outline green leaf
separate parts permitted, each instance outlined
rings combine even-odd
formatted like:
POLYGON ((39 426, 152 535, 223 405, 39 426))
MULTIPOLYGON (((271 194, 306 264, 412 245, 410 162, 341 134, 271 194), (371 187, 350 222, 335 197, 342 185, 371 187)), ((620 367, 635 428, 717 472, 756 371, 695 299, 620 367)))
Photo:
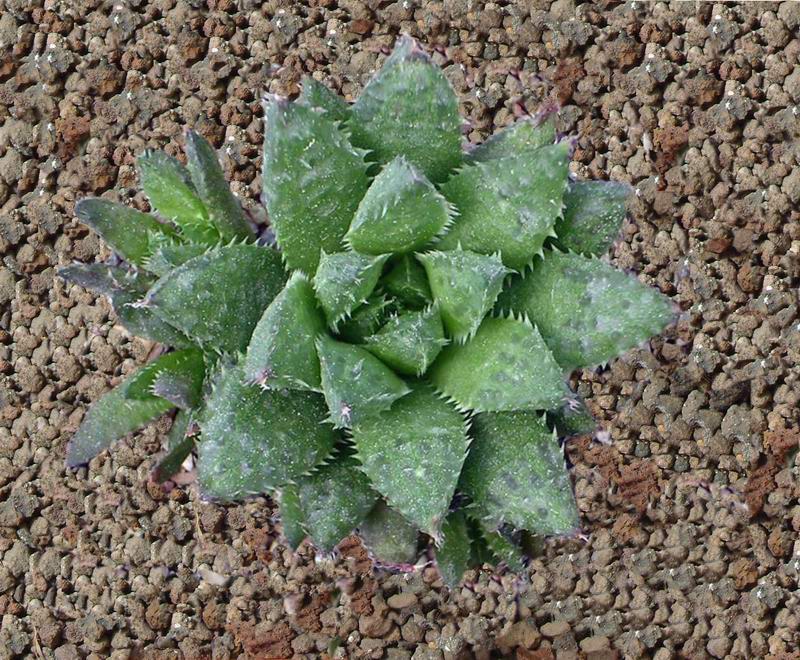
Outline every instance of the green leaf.
POLYGON ((416 259, 413 255, 406 254, 401 256, 382 279, 381 284, 387 293, 395 297, 401 305, 409 309, 420 309, 428 306, 433 299, 425 269, 416 259))
POLYGON ((326 327, 323 315, 317 304, 311 284, 302 272, 296 271, 291 277, 284 288, 269 305, 253 331, 244 364, 245 379, 272 389, 309 389, 318 391, 321 386, 319 362, 315 345, 316 337, 325 331, 326 327))
POLYGON ((162 375, 167 374, 186 377, 193 380, 199 378, 201 387, 204 373, 204 364, 202 352, 195 347, 163 354, 156 361, 152 363, 146 374, 128 387, 126 393, 126 399, 148 399, 154 396, 162 396, 153 391, 155 384, 162 375))
POLYGON ((341 252, 329 255, 323 252, 313 281, 315 292, 329 325, 333 328, 359 306, 365 302, 375 287, 381 274, 382 269, 389 255, 367 256, 352 252, 341 252))
POLYGON ((203 387, 206 367, 204 357, 201 351, 197 349, 171 352, 174 362, 163 366, 159 371, 154 380, 150 389, 152 393, 172 403, 181 409, 188 410, 198 407, 202 402, 203 387))
POLYGON ((279 514, 281 522, 283 535, 288 545, 292 550, 296 550, 308 535, 305 526, 305 517, 303 513, 298 491, 295 484, 288 484, 280 490, 279 503, 279 514))
POLYGON ((233 194, 226 180, 214 148, 197 132, 190 130, 186 132, 186 144, 187 166, 192 182, 212 221, 223 241, 255 239, 255 235, 248 222, 239 200, 233 194))
POLYGON ((136 265, 143 266, 149 254, 149 234, 154 233, 168 237, 176 236, 174 230, 170 227, 157 221, 154 217, 129 207, 102 198, 84 198, 75 204, 75 213, 79 220, 94 230, 123 258, 136 265))
POLYGON ((80 286, 97 294, 106 296, 112 299, 121 292, 127 293, 132 299, 141 298, 147 291, 153 281, 153 277, 139 271, 132 271, 120 266, 114 266, 103 263, 92 263, 86 264, 76 263, 58 268, 58 275, 67 282, 80 286))
POLYGON ((209 249, 207 244, 202 242, 182 243, 172 239, 150 234, 150 253, 146 261, 145 267, 151 272, 160 277, 189 260, 204 253, 209 249))
POLYGON ((400 374, 416 376, 423 374, 438 355, 446 342, 441 317, 436 309, 432 307, 426 310, 406 312, 393 317, 375 334, 366 338, 364 347, 400 374))
POLYGON ((426 246, 436 237, 442 234, 450 222, 451 209, 448 203, 425 176, 402 156, 396 156, 375 178, 359 205, 349 230, 345 238, 353 249, 364 254, 375 254, 413 252, 426 246))
POLYGON ((390 409, 367 418, 354 425, 352 434, 364 471, 389 504, 420 529, 436 539, 454 493, 469 442, 464 418, 453 406, 439 397, 428 384, 416 383, 411 393, 395 402, 390 409))
POLYGON ((349 318, 341 322, 337 328, 337 337, 351 343, 361 343, 368 337, 376 332, 387 320, 392 303, 383 295, 373 294, 366 302, 358 307, 349 318))
POLYGON ((483 520, 496 528, 504 524, 546 535, 570 533, 579 528, 578 511, 566 467, 563 452, 555 436, 537 413, 518 411, 512 412, 479 414, 474 418, 472 428, 474 440, 464 467, 460 487, 471 498, 483 520))
POLYGON ((442 541, 435 553, 437 566, 446 586, 453 590, 459 585, 465 572, 470 567, 471 553, 471 547, 468 528, 466 519, 462 511, 457 511, 452 513, 446 518, 442 527, 442 541))
POLYGON ((587 434, 593 432, 597 427, 597 423, 582 398, 573 393, 559 408, 548 412, 548 417, 560 437, 564 437, 587 434))
POLYGON ((294 390, 273 391, 245 384, 240 365, 223 366, 199 420, 202 434, 198 447, 198 474, 202 492, 207 496, 224 500, 233 500, 249 495, 267 492, 301 476, 317 465, 330 453, 339 434, 322 422, 326 413, 323 398, 317 393, 294 390))
POLYGON ((321 251, 334 254, 343 248, 342 240, 350 225, 359 202, 369 185, 363 151, 354 148, 349 142, 347 133, 326 113, 320 113, 313 108, 272 98, 265 107, 265 140, 263 173, 263 200, 268 210, 272 227, 287 264, 291 269, 301 269, 311 276, 316 270, 321 251))
POLYGON ((297 103, 313 108, 324 110, 327 116, 334 121, 345 122, 351 118, 350 107, 344 99, 323 84, 310 77, 307 76, 302 79, 301 86, 303 87, 297 103))
POLYGON ((316 546, 324 552, 331 552, 340 541, 351 533, 362 522, 373 507, 378 497, 364 474, 360 472, 355 462, 349 458, 337 458, 334 462, 322 466, 310 475, 299 478, 295 484, 287 487, 294 490, 302 513, 303 526, 307 531, 316 546))
POLYGON ((556 137, 554 115, 551 114, 542 120, 532 119, 521 119, 502 129, 468 152, 465 159, 467 163, 484 162, 554 144, 556 137))
POLYGON ((373 151, 374 158, 381 164, 388 163, 400 154, 419 168, 433 183, 441 183, 461 162, 461 122, 456 95, 443 73, 409 37, 401 37, 381 70, 368 84, 352 107, 353 144, 373 151))
POLYGON ((565 142, 531 151, 525 151, 466 166, 444 184, 441 189, 446 198, 455 205, 460 214, 452 227, 437 245, 438 250, 455 250, 459 245, 465 249, 484 254, 500 253, 504 264, 509 268, 520 271, 530 264, 535 256, 541 252, 545 240, 552 235, 555 222, 562 212, 562 198, 567 183, 569 147, 565 142))
POLYGON ((525 557, 523 551, 517 543, 506 535, 505 531, 488 529, 482 522, 478 521, 478 525, 482 539, 484 540, 493 558, 493 563, 505 563, 512 571, 521 572, 525 569, 525 557))
POLYGON ((500 297, 497 307, 525 314, 536 324, 559 364, 567 370, 603 363, 659 333, 674 319, 670 300, 658 291, 601 261, 574 254, 549 251, 524 278, 516 279, 500 297))
POLYGON ((375 560, 383 564, 392 564, 396 565, 413 563, 417 555, 418 530, 408 522, 404 516, 387 505, 383 500, 379 500, 359 527, 360 535, 365 546, 373 556, 375 560))
POLYGON ((501 290, 505 276, 512 272, 503 265, 499 255, 484 255, 461 249, 445 252, 432 252, 417 255, 417 258, 424 266, 434 299, 439 309, 449 335, 456 341, 463 342, 474 333, 487 313, 493 306, 501 290))
POLYGON ((87 412, 80 426, 67 446, 67 467, 76 467, 87 463, 95 456, 128 433, 133 431, 174 407, 172 403, 154 395, 146 395, 146 391, 164 363, 172 362, 175 358, 167 354, 141 368, 129 376, 118 386, 93 403, 87 412), (129 398, 129 392, 133 392, 137 397, 129 398))
POLYGON ((563 249, 580 253, 587 256, 603 254, 619 236, 625 216, 625 203, 632 189, 628 184, 610 181, 580 181, 569 184, 564 196, 565 207, 563 217, 556 221, 555 230, 558 237, 555 242, 563 249))
POLYGON ((330 412, 329 420, 338 428, 346 427, 359 423, 368 417, 389 408, 395 400, 407 394, 410 390, 404 381, 399 378, 393 371, 377 358, 361 347, 336 341, 325 334, 317 339, 317 351, 320 359, 322 387, 330 412))
POLYGON ((165 219, 174 222, 180 229, 183 236, 190 241, 209 246, 219 243, 220 236, 209 217, 209 213, 198 195, 192 182, 188 171, 179 161, 162 151, 146 150, 137 160, 141 184, 153 210, 165 219))
POLYGON ((76 264, 60 268, 58 273, 64 280, 108 297, 121 323, 131 334, 139 336, 171 346, 186 346, 191 343, 181 332, 156 316, 151 310, 135 305, 142 299, 152 282, 152 278, 140 271, 133 273, 123 268, 100 263, 76 264))
POLYGON ((167 438, 167 445, 164 452, 159 456, 152 473, 153 479, 158 483, 164 483, 180 470, 182 464, 191 453, 194 448, 194 438, 188 435, 191 422, 191 414, 185 410, 179 410, 174 420, 167 438))
POLYGON ((145 305, 159 317, 179 329, 203 347, 230 353, 246 350, 252 332, 266 307, 280 291, 286 280, 280 257, 274 249, 248 244, 238 244, 215 248, 186 262, 157 281, 145 297, 145 305))
POLYGON ((567 393, 562 372, 537 330, 525 321, 511 318, 495 318, 487 317, 471 340, 462 345, 451 345, 445 348, 427 374, 437 388, 464 408, 479 411, 530 409, 548 409, 556 407, 567 393))

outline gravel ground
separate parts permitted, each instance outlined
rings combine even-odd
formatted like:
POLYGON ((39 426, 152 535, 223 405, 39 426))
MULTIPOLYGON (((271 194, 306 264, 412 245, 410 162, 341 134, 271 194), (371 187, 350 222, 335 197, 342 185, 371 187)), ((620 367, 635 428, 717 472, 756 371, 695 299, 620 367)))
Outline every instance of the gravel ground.
POLYGON ((0 658, 415 658, 797 658, 800 645, 800 481, 791 450, 800 437, 800 318, 797 305, 800 276, 800 2, 581 3, 570 0, 484 3, 477 0, 310 0, 306 2, 209 0, 207 10, 185 0, 71 0, 0 0, 0 658), (346 541, 337 560, 317 560, 307 545, 294 557, 282 545, 268 500, 224 507, 200 502, 189 483, 167 490, 146 481, 169 421, 163 419, 73 474, 63 468, 65 444, 91 402, 148 357, 153 345, 127 335, 103 301, 54 277, 55 266, 108 254, 97 238, 72 216, 75 199, 100 194, 147 208, 136 188, 134 157, 148 146, 179 153, 183 126, 194 126, 215 143, 239 195, 253 205, 260 191, 261 91, 296 94, 301 75, 309 72, 352 99, 402 31, 413 34, 432 50, 459 93, 475 141, 549 99, 562 103, 561 130, 578 136, 575 170, 581 177, 629 180, 637 189, 614 261, 674 298, 685 312, 675 328, 601 370, 576 374, 576 385, 603 424, 603 434, 570 440, 568 448, 585 536, 546 543, 525 576, 471 572, 464 588, 449 594, 430 567, 408 575, 375 574, 356 540, 346 541))

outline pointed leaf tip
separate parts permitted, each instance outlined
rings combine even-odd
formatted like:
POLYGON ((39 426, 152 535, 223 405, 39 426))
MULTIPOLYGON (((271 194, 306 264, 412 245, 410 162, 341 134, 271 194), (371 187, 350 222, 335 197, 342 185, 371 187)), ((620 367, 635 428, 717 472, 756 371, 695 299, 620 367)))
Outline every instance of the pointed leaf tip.
POLYGON ((128 261, 142 267, 149 255, 149 234, 154 233, 169 237, 175 235, 174 230, 167 225, 159 222, 151 215, 109 200, 98 198, 84 198, 75 204, 75 213, 79 220, 94 230, 121 256, 128 261))
POLYGON ((411 393, 395 402, 390 409, 376 414, 354 425, 352 433, 364 470, 377 490, 385 497, 390 505, 395 508, 413 524, 433 537, 438 536, 456 487, 468 444, 465 419, 451 404, 439 398, 429 385, 416 382, 411 393))
POLYGON ((283 289, 269 305, 256 326, 251 337, 244 364, 244 371, 247 381, 261 384, 272 389, 304 389, 319 390, 321 385, 319 363, 315 345, 316 337, 325 330, 325 319, 317 304, 311 284, 301 272, 296 271, 283 289))
POLYGON ((268 210, 276 238, 289 268, 302 270, 310 276, 316 271, 321 251, 334 254, 343 248, 343 240, 357 207, 369 184, 363 155, 350 144, 346 131, 327 113, 320 113, 311 107, 295 103, 267 101, 265 113, 266 124, 262 178, 263 184, 263 200, 268 210))
POLYGON ((357 146, 371 150, 378 163, 385 164, 401 154, 422 170, 433 183, 441 183, 461 162, 461 123, 456 95, 445 76, 416 45, 413 40, 401 38, 382 68, 368 84, 353 106, 352 139, 357 146))
POLYGON ((317 351, 320 359, 322 387, 330 413, 330 419, 337 428, 349 427, 360 422, 370 416, 389 408, 395 400, 405 396, 410 390, 406 383, 376 357, 361 347, 336 341, 327 335, 321 335, 317 341, 317 351))
POLYGON ((369 256, 351 252, 340 252, 326 255, 323 251, 313 281, 314 289, 329 325, 334 328, 338 325, 339 321, 346 317, 363 303, 373 291, 381 274, 384 265, 390 255, 369 256))
POLYGON ((195 131, 189 130, 185 133, 187 161, 187 168, 196 191, 206 208, 209 216, 223 241, 240 240, 250 240, 255 237, 239 201, 233 194, 226 180, 216 152, 210 143, 195 131))
POLYGON ((561 447, 538 413, 519 411, 511 412, 478 414, 473 421, 472 430, 475 438, 465 463, 460 486, 473 502, 483 519, 496 527, 507 522, 515 527, 548 535, 570 533, 578 527, 578 511, 561 447))
POLYGON ((231 353, 245 350, 255 327, 264 310, 282 288, 286 279, 280 257, 274 249, 250 244, 234 244, 213 249, 189 260, 157 281, 147 294, 147 305, 158 317, 176 327, 205 348, 231 353))
MULTIPOLYGON (((324 552, 330 552, 364 520, 377 501, 379 495, 371 488, 367 477, 357 469, 355 461, 351 458, 337 457, 333 462, 322 466, 312 474, 298 478, 295 484, 283 489, 291 494, 289 504, 296 508, 296 512, 283 507, 283 512, 295 515, 299 514, 303 530, 307 531, 315 545, 324 552)), ((298 529, 297 519, 292 518, 288 531, 291 535, 290 542, 296 542, 303 535, 298 529)))
POLYGON ((416 376, 423 374, 438 355, 446 341, 439 313, 433 306, 425 310, 406 312, 392 318, 375 334, 365 339, 364 347, 401 375, 416 376))
POLYGON ((537 326, 559 364, 568 370, 604 363, 662 331, 674 318, 673 308, 668 298, 655 289, 646 286, 633 277, 599 260, 587 258, 581 255, 550 250, 524 278, 518 278, 501 294, 497 308, 527 315, 537 326))
POLYGON ((402 156, 398 156, 385 166, 373 181, 359 205, 346 237, 353 250, 366 254, 403 253, 421 249, 442 233, 449 222, 451 210, 447 202, 425 176, 402 156))
POLYGON ((465 250, 453 250, 445 252, 433 252, 417 255, 417 259, 422 263, 426 271, 433 297, 439 309, 446 328, 450 337, 457 341, 463 341, 475 332, 486 314, 492 307, 501 290, 505 278, 511 271, 505 267, 498 255, 484 255, 465 250))
POLYGON ((564 196, 564 210, 563 217, 558 219, 555 224, 556 244, 566 250, 582 253, 587 256, 604 254, 619 236, 625 216, 625 204, 633 189, 628 184, 611 181, 576 181, 569 184, 564 196))
POLYGON ((530 264, 552 232, 556 220, 561 214, 563 193, 567 183, 569 147, 563 143, 515 153, 466 166, 441 186, 442 193, 456 207, 460 214, 451 228, 436 246, 441 250, 453 250, 459 245, 466 249, 483 254, 500 253, 504 264, 510 268, 520 271, 530 264), (492 223, 486 223, 486 218, 492 218, 492 223))
POLYGON ((248 495, 265 493, 303 475, 329 455, 338 437, 331 427, 322 423, 326 412, 323 398, 319 394, 295 390, 273 391, 246 384, 240 365, 225 365, 216 379, 204 411, 199 419, 202 437, 198 445, 198 473, 201 489, 208 496, 224 500, 234 500, 248 495))
POLYGON ((563 374, 538 331, 529 324, 521 320, 486 317, 472 338, 463 345, 450 345, 444 349, 427 374, 437 388, 465 408, 478 411, 555 408, 567 392, 563 374))

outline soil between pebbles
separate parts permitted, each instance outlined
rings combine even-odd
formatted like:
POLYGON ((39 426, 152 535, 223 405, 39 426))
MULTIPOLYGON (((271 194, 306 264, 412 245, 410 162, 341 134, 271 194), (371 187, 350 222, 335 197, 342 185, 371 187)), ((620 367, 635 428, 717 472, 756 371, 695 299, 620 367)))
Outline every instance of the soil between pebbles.
POLYGON ((240 2, 0 0, 0 658, 421 658, 797 658, 800 647, 800 490, 794 449, 800 438, 800 300, 800 2, 527 2, 340 0, 240 2), (676 327, 600 371, 576 373, 574 382, 602 423, 604 434, 572 439, 567 446, 586 538, 548 541, 525 575, 472 572, 465 587, 448 594, 430 568, 406 576, 373 572, 357 540, 349 540, 336 560, 317 560, 307 545, 295 557, 283 547, 266 498, 231 507, 200 502, 189 484, 168 490, 147 483, 148 471, 170 422, 162 419, 73 474, 64 469, 64 447, 90 402, 145 360, 154 346, 127 334, 102 300, 53 276, 56 265, 108 255, 98 239, 72 215, 76 199, 99 194, 147 209, 135 183, 134 156, 149 146, 179 154, 184 126, 192 126, 214 141, 237 193, 254 210, 260 189, 261 92, 295 95, 302 74, 311 74, 353 99, 402 31, 417 37, 435 54, 460 96, 473 142, 553 99, 561 103, 560 130, 579 137, 574 170, 581 177, 630 181, 637 191, 612 261, 668 294, 685 311, 676 327))

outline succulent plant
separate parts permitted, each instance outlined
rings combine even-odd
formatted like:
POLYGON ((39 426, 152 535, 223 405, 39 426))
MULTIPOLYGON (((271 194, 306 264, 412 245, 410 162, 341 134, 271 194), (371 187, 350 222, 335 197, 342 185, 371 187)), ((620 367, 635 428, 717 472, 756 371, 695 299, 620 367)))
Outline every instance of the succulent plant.
POLYGON ((154 216, 102 199, 83 199, 75 210, 118 254, 114 262, 63 267, 62 278, 108 296, 128 331, 163 344, 166 350, 92 405, 68 446, 67 464, 80 466, 122 436, 167 412, 175 414, 166 451, 156 462, 155 478, 166 481, 194 451, 201 495, 226 501, 263 493, 277 497, 285 540, 294 548, 307 537, 324 553, 356 529, 378 560, 390 565, 412 565, 423 547, 432 548, 446 583, 455 585, 469 566, 489 560, 520 569, 533 536, 569 534, 579 529, 578 512, 558 436, 592 430, 591 416, 566 383, 572 369, 602 364, 663 330, 673 317, 673 307, 663 295, 597 258, 619 234, 628 185, 569 178, 570 141, 557 139, 552 115, 518 121, 471 150, 463 148, 457 97, 443 74, 413 41, 404 37, 352 106, 310 78, 297 101, 266 97, 263 195, 276 245, 256 231, 229 188, 212 147, 194 131, 186 132, 186 165, 161 152, 145 152, 138 160, 141 182, 154 216))

